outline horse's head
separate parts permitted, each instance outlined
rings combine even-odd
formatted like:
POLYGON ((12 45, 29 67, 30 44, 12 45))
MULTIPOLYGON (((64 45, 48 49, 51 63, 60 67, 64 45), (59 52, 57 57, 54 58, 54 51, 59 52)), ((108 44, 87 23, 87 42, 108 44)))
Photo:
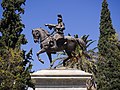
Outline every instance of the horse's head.
POLYGON ((34 40, 35 43, 39 42, 39 36, 40 38, 39 30, 35 29, 34 30, 33 28, 32 33, 34 40))
POLYGON ((43 41, 46 39, 46 38, 50 36, 49 32, 48 31, 41 28, 35 28, 37 29, 33 29, 32 32, 34 39, 35 44, 36 43, 39 42, 39 38, 41 43, 43 41))

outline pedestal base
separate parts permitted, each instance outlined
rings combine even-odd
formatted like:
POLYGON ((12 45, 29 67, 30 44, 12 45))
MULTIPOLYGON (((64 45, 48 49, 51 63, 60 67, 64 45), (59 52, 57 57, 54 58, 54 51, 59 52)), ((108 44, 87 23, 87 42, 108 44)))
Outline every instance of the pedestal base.
POLYGON ((84 72, 84 71, 72 69, 57 69, 51 70, 51 69, 49 70, 41 70, 36 72, 31 75, 31 77, 32 79, 35 84, 35 90, 87 90, 86 84, 86 80, 90 79, 92 75, 92 74, 84 72))

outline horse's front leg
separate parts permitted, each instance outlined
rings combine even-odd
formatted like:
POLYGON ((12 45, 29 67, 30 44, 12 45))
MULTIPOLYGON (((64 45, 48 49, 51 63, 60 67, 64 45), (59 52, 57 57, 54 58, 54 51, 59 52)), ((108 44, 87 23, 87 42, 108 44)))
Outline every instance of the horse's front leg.
POLYGON ((39 53, 40 54, 45 52, 45 49, 43 48, 37 52, 37 57, 39 61, 43 64, 44 64, 44 61, 39 57, 39 53))
POLYGON ((47 52, 48 57, 50 61, 50 67, 51 69, 53 65, 52 61, 52 57, 50 52, 47 52))

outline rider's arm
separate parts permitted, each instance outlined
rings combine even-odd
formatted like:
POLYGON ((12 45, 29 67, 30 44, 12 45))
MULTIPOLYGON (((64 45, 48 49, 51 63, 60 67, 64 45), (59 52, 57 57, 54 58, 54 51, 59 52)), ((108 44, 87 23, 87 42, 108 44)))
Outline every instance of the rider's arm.
POLYGON ((46 27, 47 25, 50 30, 51 30, 51 29, 56 27, 56 25, 54 24, 45 24, 46 27))
POLYGON ((56 26, 56 24, 45 24, 45 26, 57 27, 56 26))

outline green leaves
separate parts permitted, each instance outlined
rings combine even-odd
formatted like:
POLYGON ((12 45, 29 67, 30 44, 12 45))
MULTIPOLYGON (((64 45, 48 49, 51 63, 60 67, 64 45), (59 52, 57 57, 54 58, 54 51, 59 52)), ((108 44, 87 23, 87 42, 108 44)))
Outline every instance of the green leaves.
MULTIPOLYGON (((26 88, 27 83, 31 83, 30 85, 34 86, 31 81, 30 73, 31 71, 32 65, 30 61, 31 59, 32 61, 31 53, 32 55, 32 50, 26 54, 21 51, 22 50, 9 48, 7 49, 5 49, 4 56, 2 56, 0 55, 0 80, 1 80, 0 85, 1 85, 0 88, 1 86, 0 90, 5 90, 5 88, 9 88, 13 90, 20 90, 26 88), (7 83, 6 85, 7 81, 9 81, 8 85, 7 83), (24 56, 25 56, 25 58, 21 57, 24 56), (20 89, 17 89, 18 87, 20 89), (17 88, 15 89, 13 88, 17 88), (13 83, 14 82, 16 83, 13 83)), ((30 87, 29 84, 28 87, 30 87)))

